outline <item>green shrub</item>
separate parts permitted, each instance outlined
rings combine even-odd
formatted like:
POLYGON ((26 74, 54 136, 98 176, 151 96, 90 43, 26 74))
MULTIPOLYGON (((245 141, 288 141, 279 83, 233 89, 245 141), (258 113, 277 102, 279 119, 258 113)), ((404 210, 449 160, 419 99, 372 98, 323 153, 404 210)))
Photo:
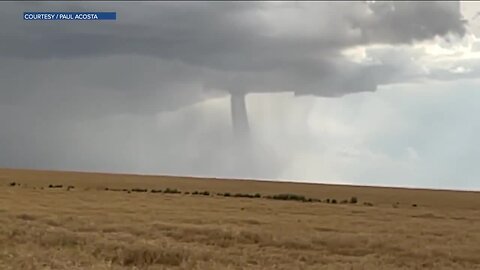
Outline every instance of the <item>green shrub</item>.
POLYGON ((352 204, 356 204, 358 201, 357 197, 351 197, 350 200, 351 205, 352 204))

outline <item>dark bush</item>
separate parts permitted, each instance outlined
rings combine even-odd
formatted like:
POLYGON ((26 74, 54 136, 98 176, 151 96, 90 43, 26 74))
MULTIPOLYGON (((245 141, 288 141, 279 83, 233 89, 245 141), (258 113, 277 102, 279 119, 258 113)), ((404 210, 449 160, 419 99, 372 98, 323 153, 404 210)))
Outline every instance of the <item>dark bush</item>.
POLYGON ((344 199, 346 200, 343 200, 339 203, 343 204, 347 204, 348 202, 348 200, 344 199))
POLYGON ((253 196, 256 198, 261 198, 261 194, 259 193, 257 193, 253 196))
POLYGON ((50 184, 49 187, 50 188, 63 188, 63 185, 54 185, 50 184))
POLYGON ((412 204, 412 207, 417 207, 417 204, 412 204))
POLYGON ((352 204, 356 204, 358 201, 357 197, 351 197, 350 200, 351 205, 352 204))
POLYGON ((151 193, 161 193, 164 192, 160 189, 156 190, 157 189, 153 189, 152 188, 151 193))
POLYGON ((374 205, 370 202, 364 202, 364 205, 367 206, 372 206, 374 205))
POLYGON ((164 191, 164 193, 177 194, 182 192, 176 189, 174 189, 166 188, 164 191))
POLYGON ((277 194, 279 195, 274 195, 272 198, 276 200, 292 200, 301 201, 305 201, 306 197, 302 195, 290 194, 277 194))
POLYGON ((70 185, 70 186, 67 187, 67 191, 68 191, 75 188, 75 187, 70 185))
POLYGON ((337 203, 336 199, 332 199, 331 202, 332 204, 336 204, 337 203))
POLYGON ((147 189, 135 188, 130 191, 135 192, 147 192, 148 190, 147 189))
POLYGON ((16 182, 12 182, 8 184, 11 186, 16 186, 16 182))
POLYGON ((231 195, 231 194, 227 192, 222 195, 225 197, 230 197, 231 195))
POLYGON ((187 191, 183 193, 186 195, 189 195, 191 193, 187 191))
POLYGON ((234 197, 247 198, 255 198, 255 195, 250 194, 246 194, 238 193, 233 195, 234 197))
POLYGON ((209 196, 210 194, 210 192, 208 191, 199 191, 201 192, 197 191, 195 191, 191 193, 193 194, 191 195, 200 195, 209 196))
POLYGON ((288 194, 280 194, 278 195, 274 195, 273 194, 272 199, 279 200, 286 200, 290 197, 289 196, 288 194))
POLYGON ((325 201, 326 203, 330 203, 330 199, 328 197, 325 201))

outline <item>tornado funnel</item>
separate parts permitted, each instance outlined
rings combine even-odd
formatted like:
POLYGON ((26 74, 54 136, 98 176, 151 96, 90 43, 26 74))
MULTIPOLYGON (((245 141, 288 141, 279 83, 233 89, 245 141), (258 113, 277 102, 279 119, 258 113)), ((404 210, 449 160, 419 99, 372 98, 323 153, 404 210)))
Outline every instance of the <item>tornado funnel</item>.
POLYGON ((246 97, 244 93, 231 93, 231 110, 233 130, 236 135, 243 135, 248 134, 250 129, 249 126, 247 111, 246 107, 245 98, 246 97))

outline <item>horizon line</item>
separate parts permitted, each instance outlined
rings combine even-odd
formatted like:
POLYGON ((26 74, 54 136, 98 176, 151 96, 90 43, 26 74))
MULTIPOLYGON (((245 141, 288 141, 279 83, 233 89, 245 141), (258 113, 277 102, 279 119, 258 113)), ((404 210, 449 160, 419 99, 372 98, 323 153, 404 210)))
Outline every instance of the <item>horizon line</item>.
POLYGON ((346 183, 308 182, 304 180, 292 180, 287 179, 283 180, 279 179, 257 178, 242 178, 222 177, 212 176, 190 175, 157 174, 142 173, 122 172, 89 171, 75 170, 47 169, 19 168, 8 167, 0 167, 0 170, 9 170, 26 171, 41 172, 64 173, 95 174, 101 174, 115 176, 115 175, 122 176, 156 177, 181 178, 197 180, 214 180, 237 181, 263 182, 270 183, 300 184, 307 185, 317 185, 338 186, 360 188, 398 189, 409 190, 418 190, 446 192, 468 192, 479 193, 480 189, 462 189, 440 188, 415 187, 411 186, 378 185, 371 185, 367 184, 363 185, 360 184, 346 183))

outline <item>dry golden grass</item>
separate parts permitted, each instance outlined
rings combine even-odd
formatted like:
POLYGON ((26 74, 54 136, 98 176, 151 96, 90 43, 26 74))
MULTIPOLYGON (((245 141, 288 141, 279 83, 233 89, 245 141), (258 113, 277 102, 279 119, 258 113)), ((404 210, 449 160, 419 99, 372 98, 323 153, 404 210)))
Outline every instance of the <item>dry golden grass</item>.
POLYGON ((435 191, 343 186, 180 178, 17 170, 0 169, 0 269, 321 269, 480 269, 480 194, 472 192, 435 191), (335 204, 212 196, 197 196, 178 194, 124 192, 105 191, 105 187, 120 189, 144 188, 153 189, 177 188, 182 191, 200 191, 261 194, 268 195, 283 193, 301 194, 313 198, 343 200, 355 196, 360 200, 358 204, 335 204), (50 184, 63 184, 63 188, 49 189, 50 184), (10 182, 20 183, 20 186, 9 187, 10 182), (362 205, 370 201, 374 207, 362 205), (76 187, 67 191, 69 184, 76 187))

